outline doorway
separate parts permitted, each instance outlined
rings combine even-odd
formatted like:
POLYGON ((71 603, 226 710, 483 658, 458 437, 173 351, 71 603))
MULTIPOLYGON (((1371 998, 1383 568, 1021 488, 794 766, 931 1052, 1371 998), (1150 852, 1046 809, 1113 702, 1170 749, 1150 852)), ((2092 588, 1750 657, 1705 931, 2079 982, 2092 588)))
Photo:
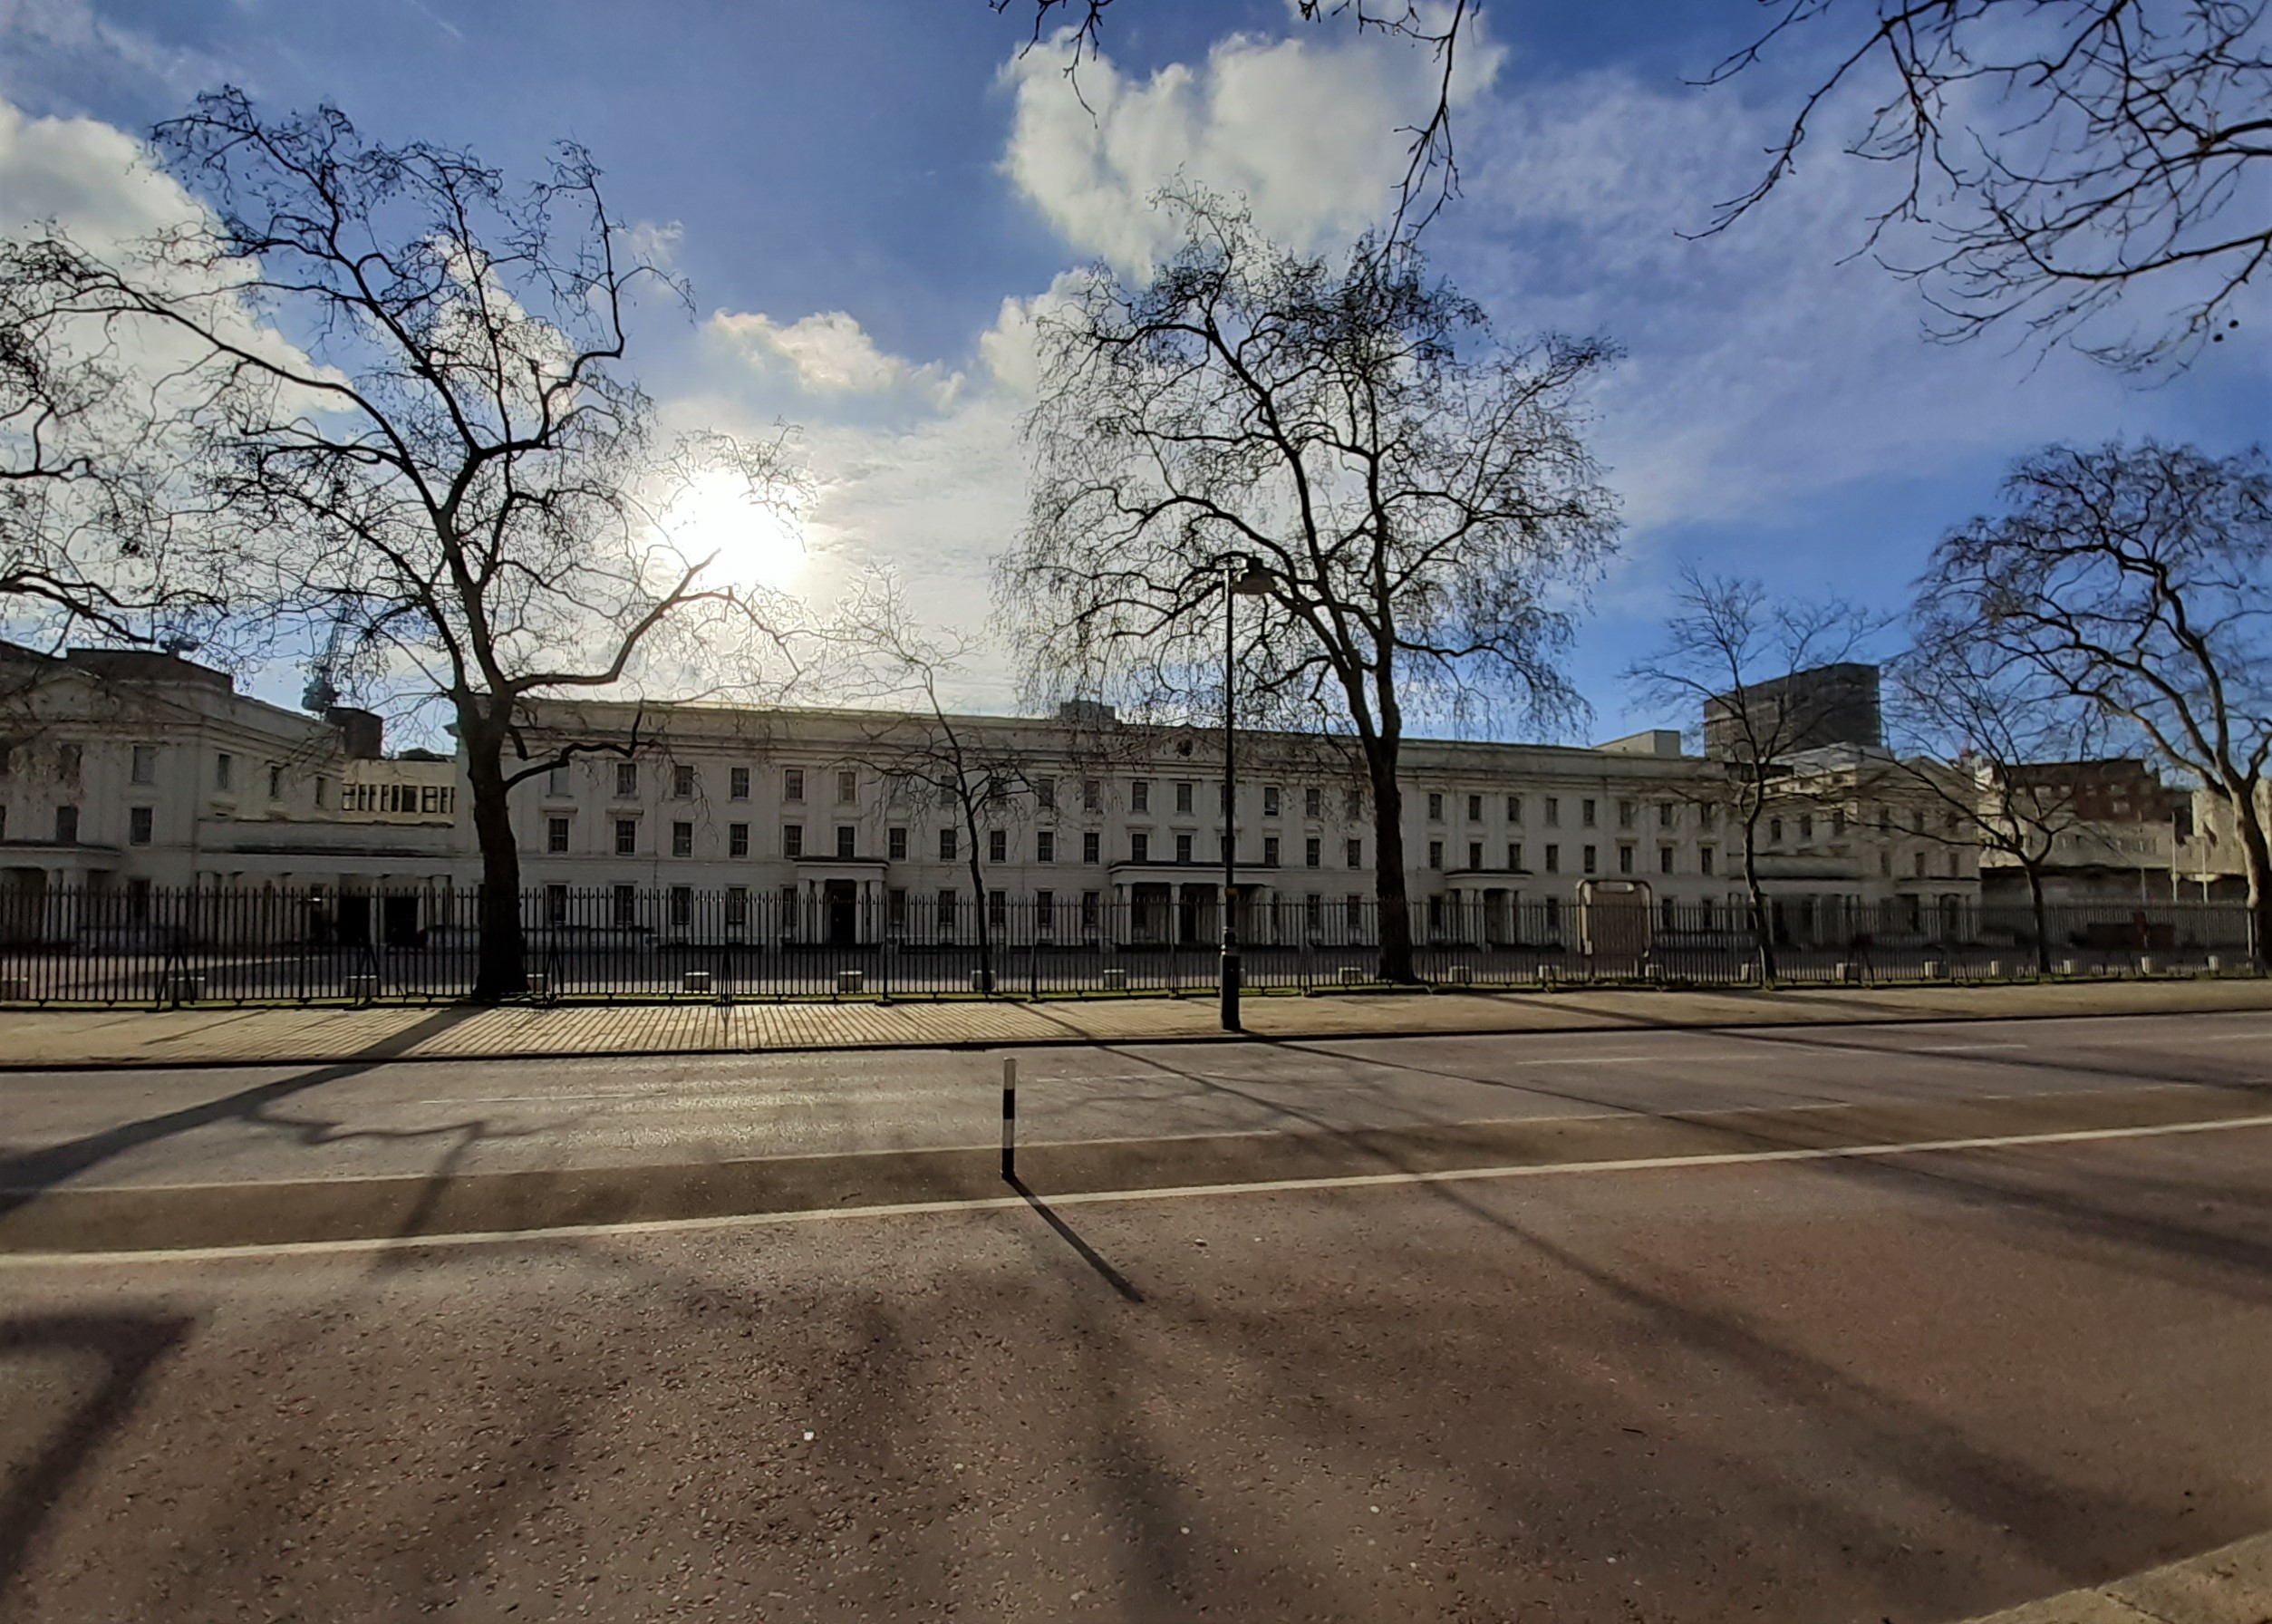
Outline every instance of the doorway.
POLYGON ((857 942, 856 883, 849 880, 825 881, 824 894, 827 943, 834 946, 852 946, 857 942))

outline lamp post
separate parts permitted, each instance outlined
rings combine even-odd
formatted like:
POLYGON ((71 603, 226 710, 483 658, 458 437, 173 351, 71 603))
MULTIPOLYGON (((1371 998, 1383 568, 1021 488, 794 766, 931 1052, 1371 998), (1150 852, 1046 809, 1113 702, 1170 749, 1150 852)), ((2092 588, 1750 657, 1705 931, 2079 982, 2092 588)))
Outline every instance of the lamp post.
POLYGON ((1225 611, 1223 730, 1223 860, 1220 1010, 1222 1029, 1232 1033, 1242 1030, 1240 1010, 1242 975, 1235 913, 1237 892, 1235 877, 1235 766, 1234 747, 1235 600, 1240 595, 1267 596, 1272 588, 1272 575, 1260 562, 1250 556, 1232 555, 1224 560, 1225 611))

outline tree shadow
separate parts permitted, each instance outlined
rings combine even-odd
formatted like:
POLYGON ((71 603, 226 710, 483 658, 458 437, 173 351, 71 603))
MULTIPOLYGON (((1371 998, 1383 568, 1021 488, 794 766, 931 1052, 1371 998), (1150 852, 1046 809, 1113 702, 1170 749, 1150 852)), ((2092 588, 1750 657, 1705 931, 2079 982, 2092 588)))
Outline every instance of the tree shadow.
MULTIPOLYGON (((28 1466, 11 1472, 0 1494, 0 1600, 21 1580, 29 1551, 52 1508, 104 1442, 131 1416, 136 1398, 153 1370, 182 1344, 195 1321, 182 1316, 88 1313, 27 1316, 0 1320, 0 1358, 54 1351, 95 1355, 105 1369, 93 1392, 76 1405, 28 1466)), ((11 1427, 24 1425, 21 1416, 11 1418, 11 1427)))
POLYGON ((37 1199, 40 1195, 131 1150, 230 1120, 278 1126, 266 1113, 278 1101, 362 1074, 407 1053, 421 1042, 469 1018, 474 1011, 446 1009, 372 1045, 350 1060, 259 1084, 225 1096, 104 1129, 57 1145, 0 1155, 0 1219, 37 1199))

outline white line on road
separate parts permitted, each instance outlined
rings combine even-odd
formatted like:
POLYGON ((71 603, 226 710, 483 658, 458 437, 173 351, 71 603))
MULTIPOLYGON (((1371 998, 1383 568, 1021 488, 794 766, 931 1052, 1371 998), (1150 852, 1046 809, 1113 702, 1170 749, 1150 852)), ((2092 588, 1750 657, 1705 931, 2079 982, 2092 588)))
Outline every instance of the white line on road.
MULTIPOLYGON (((2272 1114, 2146 1126, 1853 1146, 1510 1165, 1044 1194, 1040 1199, 1054 1207, 1488 1181, 1535 1177, 1853 1159, 2159 1137, 2272 1126, 2272 1114)), ((1012 1210, 1029 1204, 1021 1195, 684 1218, 555 1226, 520 1230, 119 1252, 0 1253, 0 1268, 231 1261, 281 1256, 326 1256, 548 1241, 673 1234, 824 1222, 1012 1210)))

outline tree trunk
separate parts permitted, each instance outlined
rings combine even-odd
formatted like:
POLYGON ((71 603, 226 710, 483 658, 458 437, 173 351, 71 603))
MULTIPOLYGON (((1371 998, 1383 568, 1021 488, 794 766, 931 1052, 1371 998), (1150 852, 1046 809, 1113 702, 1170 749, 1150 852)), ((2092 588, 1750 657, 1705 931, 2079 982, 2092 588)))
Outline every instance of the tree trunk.
POLYGON ((503 737, 460 710, 460 735, 465 748, 473 820, 482 865, 479 954, 473 1000, 491 1005, 525 993, 527 988, 520 903, 520 873, 502 760, 503 737))
POLYGON ((988 996, 996 991, 988 898, 984 884, 979 841, 980 832, 975 812, 966 800, 964 806, 965 827, 969 844, 968 867, 973 886, 974 917, 980 962, 981 991, 988 996))
POLYGON ((2031 863, 2025 869, 2029 887, 2038 972, 2046 977, 2052 972, 2052 965, 2045 904, 2040 872, 2031 863))
POLYGON ((1367 751, 1373 800, 1376 856, 1376 894, 1378 917, 1380 979, 1399 985, 1417 982, 1414 967, 1411 915, 1407 887, 1401 816, 1401 793, 1397 776, 1399 740, 1383 736, 1372 740, 1367 751))
POLYGON ((1774 982, 1777 973, 1772 920, 1757 872, 1755 819, 1746 821, 1744 832, 1745 865, 1755 944, 1761 968, 1763 985, 1774 982))
POLYGON ((2272 967, 2272 846, 2254 803, 2254 785, 2248 786, 2240 794, 2229 797, 2235 808, 2236 829, 2242 844, 2248 888, 2248 909, 2251 925, 2251 963, 2258 972, 2272 967))

